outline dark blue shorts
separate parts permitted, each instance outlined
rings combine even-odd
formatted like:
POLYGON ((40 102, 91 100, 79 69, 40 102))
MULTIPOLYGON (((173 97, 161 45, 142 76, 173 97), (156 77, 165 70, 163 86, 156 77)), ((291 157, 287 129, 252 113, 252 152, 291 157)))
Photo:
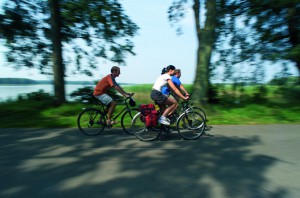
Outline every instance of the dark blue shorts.
POLYGON ((168 97, 164 94, 162 94, 162 92, 156 90, 152 90, 151 93, 150 98, 151 96, 152 101, 153 100, 158 104, 162 104, 166 101, 168 97))

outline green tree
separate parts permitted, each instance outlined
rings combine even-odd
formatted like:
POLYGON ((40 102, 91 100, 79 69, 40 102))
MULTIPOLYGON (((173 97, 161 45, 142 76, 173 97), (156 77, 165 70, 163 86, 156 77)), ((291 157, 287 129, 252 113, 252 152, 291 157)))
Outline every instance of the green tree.
POLYGON ((134 55, 133 48, 133 44, 130 39, 137 33, 138 28, 124 12, 122 7, 117 0, 34 0, 29 1, 21 0, 6 0, 3 6, 3 14, 0 14, 0 38, 5 40, 5 45, 8 49, 6 55, 7 61, 18 67, 39 68, 42 74, 53 75, 55 97, 58 104, 65 102, 64 78, 69 70, 74 73, 84 73, 91 76, 91 70, 97 68, 97 62, 99 59, 106 59, 120 64, 124 63, 125 56, 129 53, 134 55), (77 66, 73 69, 73 65, 77 66))
MULTIPOLYGON (((231 48, 220 50, 222 56, 221 60, 225 63, 232 65, 239 62, 254 62, 258 59, 263 61, 266 60, 274 62, 282 62, 284 67, 286 63, 294 63, 300 76, 300 4, 299 0, 263 0, 259 1, 255 0, 242 0, 238 1, 232 1, 227 4, 227 26, 223 26, 232 33, 230 37, 228 37, 231 48), (229 54, 234 55, 234 59, 229 54)), ((261 69, 260 65, 257 69, 261 69)))

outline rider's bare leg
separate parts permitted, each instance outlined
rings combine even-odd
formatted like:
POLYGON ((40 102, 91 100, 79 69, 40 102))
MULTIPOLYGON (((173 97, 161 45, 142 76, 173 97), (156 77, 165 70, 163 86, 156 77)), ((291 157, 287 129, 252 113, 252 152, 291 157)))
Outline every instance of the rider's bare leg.
POLYGON ((114 113, 115 109, 115 108, 117 104, 115 101, 112 101, 110 104, 109 109, 108 107, 107 119, 107 123, 111 124, 109 123, 111 123, 112 114, 114 113))
POLYGON ((173 99, 172 98, 168 98, 163 104, 165 106, 165 110, 163 111, 162 112, 162 116, 166 117, 171 113, 175 111, 177 106, 177 102, 173 99))

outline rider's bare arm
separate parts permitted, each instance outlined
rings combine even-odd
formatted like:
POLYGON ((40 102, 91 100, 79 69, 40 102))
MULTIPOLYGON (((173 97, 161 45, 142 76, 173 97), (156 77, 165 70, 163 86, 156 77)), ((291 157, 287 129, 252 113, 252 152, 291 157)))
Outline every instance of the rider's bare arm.
POLYGON ((129 97, 133 95, 131 94, 126 92, 119 86, 114 86, 115 89, 121 94, 125 97, 129 97))
POLYGON ((185 100, 189 98, 188 97, 183 95, 177 88, 172 81, 173 80, 168 79, 170 80, 167 81, 169 86, 175 93, 177 95, 181 98, 185 100))
POLYGON ((190 95, 188 93, 182 84, 181 83, 180 88, 185 94, 186 95, 190 95))

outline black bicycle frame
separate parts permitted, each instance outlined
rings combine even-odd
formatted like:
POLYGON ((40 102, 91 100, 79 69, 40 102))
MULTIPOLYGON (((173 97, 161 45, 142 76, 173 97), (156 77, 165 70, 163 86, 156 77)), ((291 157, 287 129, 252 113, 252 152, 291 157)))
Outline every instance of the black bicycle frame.
MULTIPOLYGON (((131 108, 128 106, 127 100, 131 98, 129 97, 125 99, 125 103, 126 107, 123 108, 117 115, 112 117, 113 120, 116 120, 119 116, 123 114, 123 112, 131 108)), ((107 113, 104 115, 107 116, 107 113)))

